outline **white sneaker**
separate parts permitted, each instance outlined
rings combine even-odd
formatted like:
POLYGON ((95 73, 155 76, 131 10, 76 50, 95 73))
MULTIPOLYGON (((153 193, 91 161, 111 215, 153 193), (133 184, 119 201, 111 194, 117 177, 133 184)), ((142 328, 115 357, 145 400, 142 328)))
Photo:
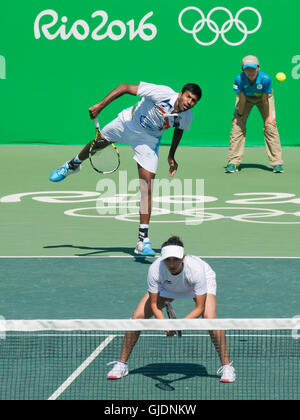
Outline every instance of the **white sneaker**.
POLYGON ((231 383, 235 381, 236 379, 235 369, 234 368, 232 362, 229 364, 223 365, 217 372, 217 374, 222 374, 220 381, 220 382, 227 383, 231 383))
POLYGON ((107 377, 107 379, 120 379, 128 375, 128 368, 127 363, 125 363, 118 361, 114 361, 109 363, 108 364, 108 365, 112 364, 116 364, 114 366, 108 374, 107 377))
POLYGON ((155 252, 151 247, 152 243, 150 242, 149 238, 144 238, 144 240, 138 242, 136 247, 134 251, 135 254, 143 256, 155 256, 155 252))

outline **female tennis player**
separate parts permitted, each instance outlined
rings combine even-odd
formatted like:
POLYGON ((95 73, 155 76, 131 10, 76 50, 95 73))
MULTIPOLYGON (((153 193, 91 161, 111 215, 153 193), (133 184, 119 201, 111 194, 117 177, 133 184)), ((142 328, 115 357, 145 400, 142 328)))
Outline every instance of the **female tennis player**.
MULTIPOLYGON (((166 241, 162 246, 161 255, 150 267, 148 274, 148 290, 139 303, 133 315, 132 319, 146 319, 150 318, 154 315, 156 319, 164 319, 163 309, 167 301, 172 301, 179 298, 193 298, 195 302, 195 307, 185 318, 190 319, 202 317, 205 318, 217 318, 216 311, 216 275, 209 265, 198 257, 184 254, 184 247, 180 238, 173 236, 166 241)), ((209 334, 219 356, 222 365, 218 372, 221 376, 220 382, 235 382, 235 370, 232 363, 229 359, 225 335, 224 331, 210 331, 209 334)), ((140 331, 128 331, 125 335, 123 342, 120 359, 114 363, 114 368, 107 374, 108 379, 120 379, 128 374, 128 369, 127 362, 134 347, 140 335, 140 331)), ((167 332, 167 335, 171 335, 175 332, 167 332)))
MULTIPOLYGON (((130 144, 134 152, 134 158, 137 163, 140 182, 141 199, 140 204, 140 222, 137 245, 134 251, 137 255, 148 256, 154 256, 155 254, 148 236, 148 231, 151 214, 152 200, 152 188, 158 164, 158 151, 162 135, 169 127, 174 127, 174 132, 168 158, 170 176, 174 176, 178 167, 175 157, 175 153, 183 134, 183 130, 189 130, 193 117, 191 110, 202 97, 201 88, 195 84, 186 84, 179 93, 166 86, 151 84, 140 81, 139 85, 122 84, 111 92, 99 103, 89 109, 90 117, 94 120, 103 109, 116 99, 125 94, 142 97, 141 101, 134 106, 124 110, 111 122, 102 129, 101 133, 108 142, 113 142, 130 144)), ((90 142, 77 156, 50 174, 50 181, 57 182, 63 180, 69 175, 79 171, 82 162, 89 158, 90 142)))

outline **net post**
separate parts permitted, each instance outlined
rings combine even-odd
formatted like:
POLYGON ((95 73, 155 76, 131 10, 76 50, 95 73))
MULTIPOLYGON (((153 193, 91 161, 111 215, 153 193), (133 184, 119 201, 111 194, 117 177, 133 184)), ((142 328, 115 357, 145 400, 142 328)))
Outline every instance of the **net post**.
POLYGON ((300 315, 295 315, 293 318, 294 321, 295 319, 295 324, 292 329, 292 338, 296 340, 300 339, 300 315))
MULTIPOLYGON (((6 338, 6 321, 4 316, 0 315, 0 340, 5 340, 6 338)), ((1 341, 0 343, 1 345, 1 341)))

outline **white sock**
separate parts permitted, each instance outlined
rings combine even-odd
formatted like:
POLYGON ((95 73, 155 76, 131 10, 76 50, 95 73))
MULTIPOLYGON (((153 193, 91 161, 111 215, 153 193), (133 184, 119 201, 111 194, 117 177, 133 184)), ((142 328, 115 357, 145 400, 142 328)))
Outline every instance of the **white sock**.
POLYGON ((79 159, 78 155, 74 158, 73 162, 76 164, 80 164, 83 162, 79 159))
POLYGON ((139 241, 143 241, 148 235, 148 231, 149 225, 147 224, 140 224, 139 228, 139 232, 138 237, 139 241))

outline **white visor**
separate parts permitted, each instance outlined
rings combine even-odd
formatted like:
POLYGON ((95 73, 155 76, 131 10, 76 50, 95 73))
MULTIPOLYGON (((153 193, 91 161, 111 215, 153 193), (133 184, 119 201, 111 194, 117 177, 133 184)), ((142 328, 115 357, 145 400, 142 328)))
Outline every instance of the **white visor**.
POLYGON ((170 257, 174 257, 180 259, 182 259, 184 256, 184 248, 180 246, 174 245, 170 245, 163 247, 161 250, 161 254, 162 260, 164 260, 170 257))

